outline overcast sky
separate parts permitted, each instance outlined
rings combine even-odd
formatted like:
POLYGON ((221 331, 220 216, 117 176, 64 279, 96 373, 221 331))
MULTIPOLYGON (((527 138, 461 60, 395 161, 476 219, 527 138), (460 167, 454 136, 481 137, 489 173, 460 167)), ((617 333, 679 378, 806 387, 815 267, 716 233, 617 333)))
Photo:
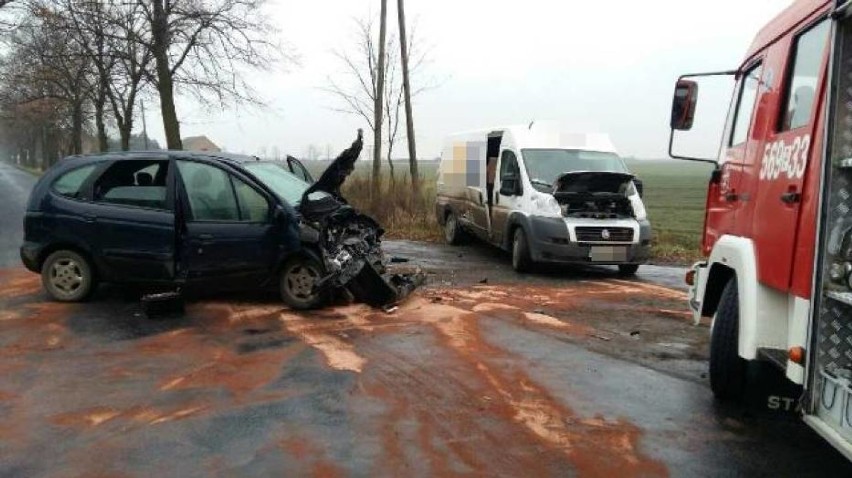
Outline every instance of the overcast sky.
MULTIPOLYGON (((736 68, 758 30, 792 1, 788 0, 647 0, 643 1, 539 0, 514 1, 478 0, 406 0, 406 11, 422 42, 430 46, 431 64, 423 72, 440 85, 416 98, 414 111, 417 130, 418 157, 429 158, 439 156, 442 138, 450 133, 494 125, 524 123, 537 119, 559 120, 573 129, 609 133, 624 156, 665 157, 668 137, 668 118, 673 84, 680 73, 736 68)), ((252 83, 269 106, 264 109, 245 108, 214 112, 184 98, 179 105, 183 136, 204 134, 231 151, 255 154, 277 150, 302 157, 312 143, 324 153, 328 145, 335 153, 351 141, 357 128, 367 126, 357 118, 333 111, 337 101, 321 89, 330 77, 343 71, 332 50, 346 48, 354 36, 354 18, 378 11, 379 0, 332 0, 314 1, 270 0, 269 13, 281 30, 281 37, 300 56, 300 64, 253 76, 252 83)), ((147 115, 150 135, 164 143, 159 111, 149 102, 147 115)), ((698 114, 718 113, 727 108, 726 99, 701 98, 698 114)), ((396 30, 395 1, 389 0, 389 24, 396 30)), ((404 145, 397 150, 404 157, 404 145)))

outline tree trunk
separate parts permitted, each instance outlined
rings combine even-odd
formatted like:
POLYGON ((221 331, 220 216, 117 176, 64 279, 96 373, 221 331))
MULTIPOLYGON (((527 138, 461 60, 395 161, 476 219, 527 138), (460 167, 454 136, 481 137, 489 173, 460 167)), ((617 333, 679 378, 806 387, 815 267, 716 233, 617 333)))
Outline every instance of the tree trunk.
POLYGON ((168 21, 163 5, 163 0, 153 0, 152 38, 152 50, 156 65, 157 81, 157 87, 160 99, 163 123, 166 138, 167 148, 173 150, 181 150, 182 146, 179 123, 174 102, 174 85, 168 58, 168 50, 170 42, 170 35, 168 21))
POLYGON ((79 100, 75 100, 72 109, 72 135, 71 154, 82 154, 83 152, 82 140, 83 128, 83 117, 82 102, 79 100))
POLYGON ((95 102, 95 120, 96 124, 99 148, 99 152, 107 152, 109 147, 108 144, 108 139, 104 120, 106 96, 102 88, 99 92, 95 102))
POLYGON ((130 147, 130 140, 132 133, 132 120, 126 120, 121 129, 120 128, 121 144, 121 151, 128 151, 130 147))
POLYGON ((381 0, 380 23, 378 62, 377 69, 376 92, 374 104, 374 141, 372 181, 371 180, 372 197, 374 201, 378 200, 380 189, 380 180, 382 137, 382 128, 383 124, 385 77, 386 57, 385 46, 386 48, 387 6, 387 0, 381 0))
MULTIPOLYGON (((394 166, 392 160, 393 142, 388 141, 388 146, 387 155, 387 160, 389 168, 389 183, 390 191, 393 191, 395 188, 395 177, 394 166)), ((390 124, 388 134, 390 138, 390 134, 391 136, 390 128, 390 124)))
POLYGON ((419 199, 420 189, 420 181, 417 161, 413 115, 411 101, 411 96, 409 74, 409 60, 406 28, 405 23, 404 0, 398 0, 398 14, 402 69, 405 107, 407 126, 407 139, 409 154, 409 165, 411 178, 415 199, 419 199))

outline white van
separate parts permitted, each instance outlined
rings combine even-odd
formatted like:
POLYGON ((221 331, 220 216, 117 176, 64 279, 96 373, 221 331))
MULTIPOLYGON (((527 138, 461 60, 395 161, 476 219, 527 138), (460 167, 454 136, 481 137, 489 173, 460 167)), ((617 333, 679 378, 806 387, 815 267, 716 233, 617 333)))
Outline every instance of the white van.
POLYGON ((634 274, 650 253, 651 229, 642 199, 642 184, 629 171, 606 135, 565 133, 553 123, 534 123, 528 125, 494 128, 452 135, 445 140, 437 182, 436 213, 448 243, 456 244, 469 234, 512 252, 513 267, 519 272, 528 271, 536 262, 617 265, 622 274, 634 274))

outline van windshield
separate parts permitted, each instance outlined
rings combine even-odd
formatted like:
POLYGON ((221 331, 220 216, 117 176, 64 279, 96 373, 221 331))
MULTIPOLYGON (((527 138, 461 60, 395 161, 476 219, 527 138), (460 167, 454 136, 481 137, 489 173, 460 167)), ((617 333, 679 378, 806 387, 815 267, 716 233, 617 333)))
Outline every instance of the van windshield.
POLYGON ((556 149, 522 149, 525 168, 533 186, 542 190, 550 189, 557 178, 564 173, 579 171, 604 172, 629 172, 622 159, 617 155, 613 153, 582 150, 556 149))
POLYGON ((309 184, 286 170, 283 165, 276 164, 269 162, 253 162, 243 165, 247 169, 268 187, 288 203, 294 205, 300 201, 303 193, 308 189, 309 184))

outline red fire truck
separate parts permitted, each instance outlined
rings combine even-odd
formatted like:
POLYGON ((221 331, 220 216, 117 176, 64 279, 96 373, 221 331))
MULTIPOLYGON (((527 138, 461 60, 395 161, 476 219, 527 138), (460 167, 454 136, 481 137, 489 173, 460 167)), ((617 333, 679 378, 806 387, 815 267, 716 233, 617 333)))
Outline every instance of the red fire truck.
MULTIPOLYGON (((789 381, 802 387, 797 401, 806 422, 852 460, 852 0, 797 0, 760 31, 739 68, 732 71, 682 76, 676 83, 671 118, 672 138, 693 127, 701 77, 728 75, 736 81, 718 156, 710 158, 685 157, 674 153, 670 139, 670 156, 680 159, 711 161, 716 164, 709 183, 702 246, 706 260, 696 264, 687 275, 690 291, 690 306, 696 318, 713 318, 710 367, 711 388, 718 399, 738 400, 755 384, 752 366, 764 361, 780 366, 789 381)), ((768 405, 775 409, 785 405, 777 396, 770 396, 768 405)))

